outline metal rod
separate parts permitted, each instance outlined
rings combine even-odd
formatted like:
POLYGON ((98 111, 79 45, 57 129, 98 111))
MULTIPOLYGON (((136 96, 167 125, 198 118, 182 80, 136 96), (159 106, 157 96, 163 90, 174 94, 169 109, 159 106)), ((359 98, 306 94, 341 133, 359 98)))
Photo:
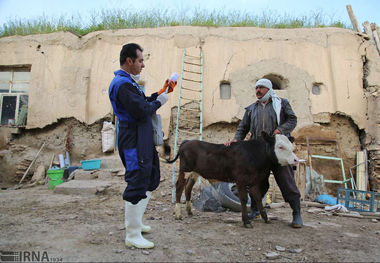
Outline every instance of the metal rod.
MULTIPOLYGON (((179 118, 181 106, 181 90, 183 83, 182 78, 183 80, 184 68, 184 62, 186 53, 186 49, 184 49, 183 52, 182 65, 181 74, 180 85, 179 96, 177 113, 176 124, 176 130, 174 146, 174 156, 176 156, 177 152, 178 135, 179 123, 179 118)), ((175 176, 176 160, 173 164, 172 171, 172 203, 175 203, 175 176)))
POLYGON ((333 160, 342 161, 342 159, 337 157, 326 156, 318 155, 311 155, 311 157, 315 158, 324 159, 333 160))

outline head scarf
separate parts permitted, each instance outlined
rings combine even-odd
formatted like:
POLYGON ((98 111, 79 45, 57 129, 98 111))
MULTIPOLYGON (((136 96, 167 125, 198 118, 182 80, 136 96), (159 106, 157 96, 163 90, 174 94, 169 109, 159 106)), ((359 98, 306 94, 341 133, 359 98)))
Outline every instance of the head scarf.
POLYGON ((274 110, 276 114, 277 120, 278 125, 280 125, 280 118, 281 104, 281 100, 275 92, 274 92, 271 81, 267 79, 263 78, 264 79, 260 79, 256 82, 255 87, 260 86, 262 86, 268 88, 268 92, 260 99, 258 99, 260 103, 261 101, 262 103, 266 102, 270 97, 272 100, 272 105, 274 110))

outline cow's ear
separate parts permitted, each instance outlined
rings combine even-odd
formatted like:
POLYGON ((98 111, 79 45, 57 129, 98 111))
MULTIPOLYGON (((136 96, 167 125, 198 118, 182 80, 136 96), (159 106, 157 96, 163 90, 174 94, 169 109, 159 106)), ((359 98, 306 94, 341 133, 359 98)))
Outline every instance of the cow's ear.
POLYGON ((274 142, 274 136, 270 136, 270 135, 263 131, 261 133, 261 137, 266 141, 272 143, 274 142))
POLYGON ((295 139, 295 138, 291 136, 289 137, 288 138, 291 143, 294 143, 295 139))

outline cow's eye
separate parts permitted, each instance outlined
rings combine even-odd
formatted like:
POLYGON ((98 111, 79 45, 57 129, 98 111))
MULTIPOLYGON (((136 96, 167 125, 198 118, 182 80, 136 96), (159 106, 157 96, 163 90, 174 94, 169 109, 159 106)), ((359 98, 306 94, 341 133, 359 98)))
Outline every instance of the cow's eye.
POLYGON ((284 149, 283 146, 279 146, 279 149, 282 150, 284 149))

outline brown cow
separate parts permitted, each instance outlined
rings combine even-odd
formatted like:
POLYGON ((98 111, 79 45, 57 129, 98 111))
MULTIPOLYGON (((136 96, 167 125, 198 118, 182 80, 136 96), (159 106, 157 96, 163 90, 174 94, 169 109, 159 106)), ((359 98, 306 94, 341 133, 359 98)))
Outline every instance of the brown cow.
POLYGON ((215 144, 197 140, 184 141, 181 145, 177 156, 172 160, 166 160, 171 164, 180 157, 180 166, 178 179, 176 183, 176 195, 175 218, 182 219, 180 201, 182 193, 186 185, 185 193, 186 199, 186 206, 188 214, 192 216, 191 207, 191 191, 195 182, 197 177, 191 177, 186 183, 185 172, 194 172, 200 175, 206 179, 213 179, 225 182, 233 182, 237 184, 238 194, 242 208, 242 220, 245 227, 252 228, 247 212, 246 204, 248 199, 247 189, 252 200, 255 200, 263 219, 268 223, 268 217, 262 205, 260 186, 264 180, 268 180, 267 176, 271 167, 277 163, 284 165, 291 165, 298 162, 298 158, 293 152, 292 144, 286 136, 280 135, 270 136, 263 132, 262 137, 256 140, 242 141, 232 143, 229 147, 222 144, 215 144))

